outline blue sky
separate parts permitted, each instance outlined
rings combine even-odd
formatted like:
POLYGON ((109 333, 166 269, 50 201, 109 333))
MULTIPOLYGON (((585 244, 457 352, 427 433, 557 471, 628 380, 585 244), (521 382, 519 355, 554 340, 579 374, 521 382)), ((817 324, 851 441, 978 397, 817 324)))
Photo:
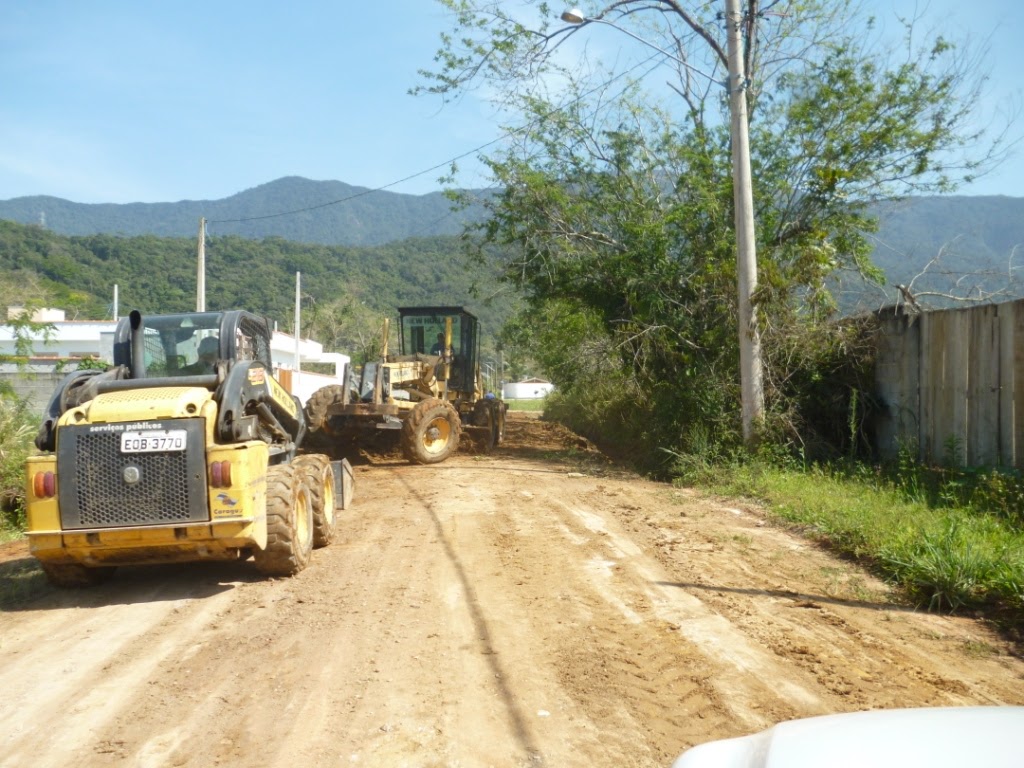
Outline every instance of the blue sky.
MULTIPOLYGON (((439 171, 420 173, 500 137, 494 109, 471 95, 443 108, 436 98, 408 96, 419 68, 429 66, 447 16, 434 0, 392 0, 388 3, 314 0, 289 3, 175 0, 158 4, 133 0, 5 0, 0 6, 0 199, 45 194, 82 202, 149 202, 221 198, 290 174, 377 188, 419 174, 388 189, 417 195, 438 189, 439 171)), ((927 18, 956 37, 967 32, 975 41, 990 39, 988 63, 992 70, 988 110, 1008 100, 1021 101, 1021 33, 1024 29, 1024 2, 1007 0, 930 0, 927 18)), ((961 192, 1024 196, 1024 146, 1000 170, 961 192)), ((927 4, 910 0, 867 0, 882 18, 927 4)), ((471 173, 459 181, 482 186, 484 179, 471 173)), ((1024 136, 1024 118, 1013 129, 1024 136)))

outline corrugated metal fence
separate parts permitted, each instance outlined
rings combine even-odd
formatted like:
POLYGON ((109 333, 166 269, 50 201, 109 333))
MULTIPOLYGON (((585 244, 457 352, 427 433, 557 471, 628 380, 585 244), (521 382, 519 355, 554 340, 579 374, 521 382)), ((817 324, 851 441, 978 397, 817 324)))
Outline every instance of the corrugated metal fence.
POLYGON ((881 312, 875 387, 884 408, 875 430, 879 450, 884 459, 896 456, 901 446, 916 446, 921 460, 943 464, 1000 466, 1024 469, 1024 299, 1008 303, 909 315, 881 312))

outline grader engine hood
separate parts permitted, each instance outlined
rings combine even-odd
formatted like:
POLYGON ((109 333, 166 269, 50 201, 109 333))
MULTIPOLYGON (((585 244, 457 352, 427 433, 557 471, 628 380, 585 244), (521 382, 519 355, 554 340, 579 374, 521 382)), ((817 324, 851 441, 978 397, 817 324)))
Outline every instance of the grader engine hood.
POLYGON ((410 399, 408 392, 413 389, 426 395, 437 396, 438 386, 435 374, 436 358, 426 360, 410 360, 389 362, 384 364, 384 395, 397 399, 410 399))

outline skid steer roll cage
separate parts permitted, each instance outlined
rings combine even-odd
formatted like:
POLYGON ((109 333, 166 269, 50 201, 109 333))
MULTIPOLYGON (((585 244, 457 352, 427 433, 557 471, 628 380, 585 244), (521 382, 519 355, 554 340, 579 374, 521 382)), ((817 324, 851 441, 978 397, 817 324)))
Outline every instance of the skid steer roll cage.
POLYGON ((293 456, 306 433, 301 404, 274 381, 270 349, 270 323, 263 317, 241 310, 144 316, 135 309, 115 327, 113 349, 114 366, 105 372, 92 370, 74 371, 64 379, 49 403, 35 444, 42 450, 55 450, 55 423, 64 411, 104 393, 164 387, 201 387, 216 393, 219 406, 216 429, 221 439, 230 442, 263 438, 270 444, 273 461, 293 456), (211 373, 194 373, 203 339, 217 338, 216 362, 211 373))

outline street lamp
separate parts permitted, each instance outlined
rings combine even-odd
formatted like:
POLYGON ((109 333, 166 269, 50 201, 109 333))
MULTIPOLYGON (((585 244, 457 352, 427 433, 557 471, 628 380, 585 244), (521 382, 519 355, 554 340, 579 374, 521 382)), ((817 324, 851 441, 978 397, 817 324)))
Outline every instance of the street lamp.
POLYGON ((574 8, 561 14, 562 20, 574 25, 582 25, 588 23, 595 23, 609 26, 631 37, 644 45, 657 51, 686 68, 714 82, 714 78, 658 46, 626 29, 604 19, 586 18, 578 8, 574 8))
MULTIPOLYGON (((729 93, 735 223, 737 247, 738 297, 738 317, 743 440, 751 446, 757 438, 757 428, 764 416, 763 380, 759 330, 752 297, 757 285, 756 253, 749 144, 749 127, 745 94, 746 82, 742 52, 742 15, 738 0, 726 0, 728 78, 726 84, 729 93)), ((570 24, 600 23, 614 28, 687 68, 704 75, 679 58, 626 29, 606 20, 587 18, 577 7, 561 13, 561 19, 570 24)))

